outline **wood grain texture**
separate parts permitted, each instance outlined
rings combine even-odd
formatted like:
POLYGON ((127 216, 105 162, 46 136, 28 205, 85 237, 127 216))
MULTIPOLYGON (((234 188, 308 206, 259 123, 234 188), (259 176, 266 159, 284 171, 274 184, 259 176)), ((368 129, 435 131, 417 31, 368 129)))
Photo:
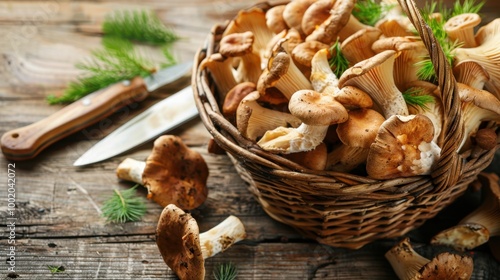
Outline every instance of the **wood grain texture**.
MULTIPOLYGON (((163 262, 156 247, 154 234, 161 207, 147 200, 147 214, 140 222, 121 224, 107 223, 100 215, 100 208, 114 189, 129 189, 133 184, 118 180, 115 175, 116 166, 127 157, 144 160, 152 149, 152 142, 145 143, 131 151, 103 162, 80 168, 72 166, 73 162, 94 144, 122 124, 172 92, 189 84, 188 78, 152 93, 145 101, 131 104, 105 119, 52 145, 32 160, 21 162, 10 161, 0 154, 0 213, 2 228, 0 232, 0 251, 4 261, 7 256, 9 230, 7 226, 7 165, 14 162, 16 175, 16 272, 20 279, 177 279, 163 262), (64 272, 51 274, 47 265, 64 267, 64 272)), ((38 121, 61 109, 62 105, 49 106, 44 99, 49 94, 62 92, 69 81, 81 74, 73 65, 88 56, 91 50, 99 47, 101 36, 100 25, 106 14, 117 9, 147 8, 153 10, 184 39, 174 45, 174 52, 179 61, 191 60, 198 48, 202 46, 212 25, 229 19, 240 9, 250 6, 258 1, 174 0, 115 1, 23 0, 24 1, 0 1, 0 130, 0 134, 38 121)), ((201 153, 209 165, 208 199, 201 207, 191 212, 199 224, 201 232, 207 230, 230 215, 237 215, 247 227, 248 239, 206 261, 208 280, 217 264, 231 261, 239 268, 239 279, 397 279, 383 255, 397 240, 381 240, 356 251, 325 246, 303 238, 288 226, 278 223, 265 214, 236 172, 228 156, 207 153, 207 144, 210 136, 199 119, 195 119, 169 133, 180 136, 187 145, 201 153)), ((454 224, 478 204, 477 193, 469 193, 417 230, 408 233, 418 252, 429 258, 448 248, 428 246, 429 238, 438 231, 454 224)), ((473 278, 477 280, 498 279, 500 265, 495 262, 485 245, 468 254, 474 258, 475 267, 473 278)), ((485 15, 490 17, 500 10, 500 2, 489 0, 485 15)), ((8 279, 7 262, 0 263, 0 277, 8 279)), ((148 47, 141 47, 152 58, 160 58, 161 54, 148 47)), ((146 190, 140 189, 139 195, 146 197, 146 190)))

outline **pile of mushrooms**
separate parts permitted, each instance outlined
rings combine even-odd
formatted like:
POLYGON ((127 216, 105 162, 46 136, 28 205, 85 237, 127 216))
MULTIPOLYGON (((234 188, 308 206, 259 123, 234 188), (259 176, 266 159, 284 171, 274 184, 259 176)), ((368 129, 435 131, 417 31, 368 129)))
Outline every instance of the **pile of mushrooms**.
MULTIPOLYGON (((337 171, 365 175, 379 180, 430 174, 441 154, 442 140, 443 108, 438 87, 433 83, 418 80, 417 65, 428 53, 419 37, 414 36, 414 29, 397 4, 373 26, 362 24, 353 15, 355 0, 293 0, 288 3, 274 6, 266 11, 256 7, 240 11, 225 29, 216 52, 205 58, 199 68, 208 70, 216 84, 225 118, 234 124, 242 136, 254 142, 264 150, 281 155, 310 169, 337 171), (332 46, 337 43, 349 63, 349 68, 337 77, 328 60, 335 55, 332 46), (432 97, 434 101, 423 107, 407 104, 402 94, 409 89, 415 89, 432 97), (302 160, 312 152, 316 161, 302 160)), ((478 16, 468 14, 458 18, 452 18, 446 24, 447 35, 463 45, 455 51, 454 72, 462 105, 464 129, 463 137, 456 152, 464 152, 477 145, 476 133, 489 125, 497 134, 495 122, 500 122, 500 54, 500 21, 496 20, 484 25, 474 34, 474 27, 482 20, 478 16)), ((489 146, 480 145, 481 149, 497 149, 499 141, 495 139, 489 146)), ((380 5, 393 5, 395 1, 383 0, 380 5)))

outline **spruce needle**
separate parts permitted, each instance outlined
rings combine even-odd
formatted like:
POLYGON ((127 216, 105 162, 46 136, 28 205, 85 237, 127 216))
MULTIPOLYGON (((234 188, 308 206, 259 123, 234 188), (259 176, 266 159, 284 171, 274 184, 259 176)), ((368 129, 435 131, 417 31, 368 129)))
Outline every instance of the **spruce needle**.
POLYGON ((173 31, 163 24, 159 17, 154 12, 143 10, 139 11, 135 10, 131 11, 125 11, 117 11, 107 16, 104 21, 102 26, 104 34, 134 41, 152 44, 156 45, 160 45, 174 42, 179 38, 173 31))
POLYGON ((216 268, 213 273, 213 276, 215 280, 235 280, 238 274, 238 271, 236 267, 233 263, 225 263, 223 264, 219 264, 216 268))
POLYGON ((424 94, 422 94, 422 90, 417 88, 409 88, 403 93, 403 97, 405 101, 408 105, 416 107, 420 107, 426 110, 428 109, 428 108, 426 104, 434 102, 434 98, 430 95, 424 94))
POLYGON ((383 16, 387 12, 395 6, 391 5, 381 5, 378 1, 372 0, 360 0, 356 2, 356 3, 352 11, 352 15, 358 19, 362 23, 367 25, 374 26, 383 16))
POLYGON ((47 267, 52 274, 64 272, 65 270, 64 266, 59 266, 47 265, 47 267))
POLYGON ((143 198, 137 195, 136 189, 139 185, 136 185, 128 190, 120 191, 115 188, 113 196, 106 201, 101 209, 103 217, 107 218, 107 220, 112 222, 121 223, 136 221, 140 220, 144 216, 146 212, 146 206, 144 202, 143 198))
POLYGON ((344 71, 346 71, 349 67, 349 62, 343 54, 342 54, 340 42, 339 41, 337 37, 337 41, 329 49, 331 57, 329 60, 329 63, 330 67, 334 73, 337 77, 340 77, 344 71))

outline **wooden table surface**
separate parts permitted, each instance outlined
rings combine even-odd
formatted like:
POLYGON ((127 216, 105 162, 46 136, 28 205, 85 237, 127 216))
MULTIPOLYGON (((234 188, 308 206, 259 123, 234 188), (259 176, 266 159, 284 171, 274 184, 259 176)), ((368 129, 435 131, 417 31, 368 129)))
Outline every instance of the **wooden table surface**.
MULTIPOLYGON (((175 84, 154 92, 147 100, 129 107, 101 122, 66 138, 45 150, 35 160, 12 162, 0 155, 0 213, 2 220, 0 251, 3 259, 7 260, 13 246, 15 254, 15 273, 8 274, 8 261, 0 261, 0 277, 27 279, 176 279, 175 275, 164 263, 155 244, 155 227, 162 208, 151 201, 147 201, 147 215, 139 222, 120 224, 107 223, 101 216, 101 207, 114 189, 126 190, 133 184, 117 180, 114 169, 126 156, 143 161, 151 151, 152 142, 146 143, 125 154, 85 167, 74 167, 73 162, 90 147, 126 121, 181 86, 190 84, 189 77, 175 84), (15 243, 9 243, 10 232, 7 211, 7 167, 15 163, 16 188, 15 231, 15 243), (61 266, 65 271, 55 274, 50 272, 47 266, 61 266)), ((100 25, 105 15, 117 9, 151 9, 183 39, 174 45, 175 55, 179 61, 192 60, 196 50, 202 46, 212 25, 230 18, 240 9, 248 7, 257 1, 186 0, 182 1, 165 0, 121 1, 116 0, 84 1, 48 0, 24 0, 20 1, 0 1, 0 134, 37 121, 61 109, 61 105, 48 105, 44 98, 50 93, 59 93, 80 73, 73 65, 88 56, 91 50, 98 48, 101 40, 100 25)), ((214 267, 221 263, 232 262, 238 267, 240 279, 397 279, 383 255, 397 240, 380 240, 357 250, 328 247, 303 238, 292 229, 269 218, 254 199, 244 183, 238 176, 226 155, 216 155, 207 153, 207 143, 210 137, 200 120, 196 119, 169 133, 180 136, 186 144, 202 154, 209 166, 210 174, 208 182, 209 196, 206 202, 192 213, 203 232, 230 215, 237 215, 246 226, 248 236, 246 240, 206 261, 207 279, 211 279, 214 267)), ((460 207, 447 209, 419 229, 408 233, 417 251, 428 258, 448 248, 427 246, 430 237, 440 229, 453 224, 477 205, 477 198, 471 193, 458 200, 460 207)), ((500 266, 492 257, 486 245, 468 253, 474 258, 475 266, 473 279, 500 279, 500 266)), ((497 1, 489 0, 492 8, 485 11, 486 18, 499 9, 497 1)), ((146 191, 140 189, 140 195, 146 197, 146 191)))

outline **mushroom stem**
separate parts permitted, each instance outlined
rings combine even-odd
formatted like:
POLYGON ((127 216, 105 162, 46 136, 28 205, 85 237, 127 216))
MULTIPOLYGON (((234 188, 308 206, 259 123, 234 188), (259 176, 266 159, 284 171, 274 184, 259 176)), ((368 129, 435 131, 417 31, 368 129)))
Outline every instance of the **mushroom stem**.
POLYGON ((465 217, 455 226, 440 232, 431 239, 431 244, 447 245, 459 250, 469 250, 477 247, 485 243, 493 236, 500 236, 500 186, 498 182, 499 178, 496 174, 492 173, 491 174, 479 173, 478 178, 482 185, 485 199, 481 205, 475 210, 465 217))
POLYGON ((224 251, 232 245, 242 240, 246 237, 246 234, 244 226, 240 220, 236 217, 231 215, 222 222, 217 225, 211 229, 207 231, 200 234, 199 237, 201 248, 202 254, 204 259, 209 258, 219 253, 224 251))
POLYGON ((389 250, 385 255, 386 258, 390 263, 398 277, 402 280, 427 279, 470 279, 473 269, 473 262, 471 257, 448 253, 449 252, 440 253, 430 260, 420 255, 415 251, 410 243, 408 238, 405 238, 389 250))
POLYGON ((142 161, 139 161, 131 158, 127 158, 119 164, 116 171, 117 177, 124 180, 134 182, 143 185, 142 176, 142 174, 146 166, 146 162, 142 161))

